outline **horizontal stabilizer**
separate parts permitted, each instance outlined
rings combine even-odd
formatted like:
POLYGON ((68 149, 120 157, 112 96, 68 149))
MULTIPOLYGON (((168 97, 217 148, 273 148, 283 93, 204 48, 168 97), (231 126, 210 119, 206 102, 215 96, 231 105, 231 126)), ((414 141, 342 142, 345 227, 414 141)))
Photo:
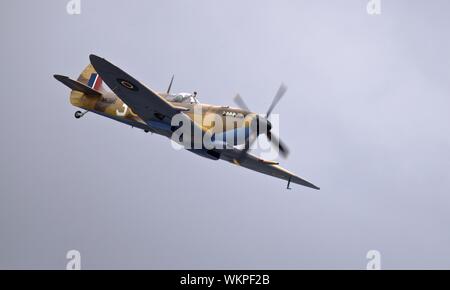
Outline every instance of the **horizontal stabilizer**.
POLYGON ((73 80, 66 76, 58 75, 54 75, 55 79, 56 79, 67 86, 73 90, 75 90, 83 93, 87 95, 88 96, 93 96, 97 97, 102 95, 101 93, 77 81, 73 80))

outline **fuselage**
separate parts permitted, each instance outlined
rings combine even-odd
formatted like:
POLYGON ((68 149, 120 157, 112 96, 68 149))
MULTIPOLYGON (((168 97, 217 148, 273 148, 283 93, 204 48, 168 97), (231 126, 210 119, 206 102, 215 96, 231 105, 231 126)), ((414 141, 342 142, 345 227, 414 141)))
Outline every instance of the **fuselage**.
MULTIPOLYGON (((214 135, 213 139, 226 141, 232 145, 240 145, 245 143, 245 136, 248 136, 252 121, 257 114, 240 109, 227 106, 219 106, 194 102, 186 102, 172 101, 172 96, 165 93, 157 93, 175 106, 187 109, 180 114, 184 114, 193 122, 204 130, 214 135)), ((95 97, 91 96, 87 96, 80 92, 76 91, 72 91, 70 98, 71 104, 75 106, 101 115, 132 126, 140 128, 146 131, 162 135, 170 138, 175 129, 170 120, 165 119, 164 116, 155 115, 155 119, 148 121, 144 121, 136 114, 119 98, 111 91, 103 91, 101 96, 95 97)))

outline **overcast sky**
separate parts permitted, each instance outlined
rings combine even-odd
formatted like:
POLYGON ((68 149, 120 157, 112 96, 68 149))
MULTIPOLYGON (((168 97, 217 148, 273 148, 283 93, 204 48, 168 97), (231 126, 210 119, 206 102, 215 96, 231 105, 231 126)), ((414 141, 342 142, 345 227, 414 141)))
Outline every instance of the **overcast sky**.
POLYGON ((0 238, 0 268, 65 268, 67 251, 75 249, 81 252, 82 268, 158 269, 227 268, 250 269, 365 268, 367 251, 380 250, 383 268, 450 268, 450 133, 450 39, 450 1, 382 0, 382 15, 372 16, 366 13, 366 0, 316 1, 138 1, 82 0, 81 15, 67 15, 65 0, 27 1, 0 1, 1 65, 0 238), (290 88, 274 112, 280 114, 280 133, 292 154, 280 164, 321 187, 321 192, 294 185, 292 191, 287 191, 285 182, 219 161, 211 161, 185 151, 174 151, 167 139, 140 131, 91 113, 77 121, 68 99, 69 90, 51 77, 55 72, 76 78, 88 62, 91 52, 107 58, 155 90, 165 90, 172 74, 176 74, 173 91, 198 91, 200 102, 231 106, 234 95, 239 92, 254 111, 265 113, 281 81, 290 88))

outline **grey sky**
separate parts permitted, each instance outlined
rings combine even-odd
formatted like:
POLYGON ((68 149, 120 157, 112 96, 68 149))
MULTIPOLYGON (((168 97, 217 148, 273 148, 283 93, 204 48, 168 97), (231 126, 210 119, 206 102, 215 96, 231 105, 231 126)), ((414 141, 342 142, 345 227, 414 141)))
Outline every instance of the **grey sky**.
POLYGON ((367 0, 321 1, 131 1, 82 0, 82 14, 71 16, 66 13, 66 1, 1 1, 0 3, 2 112, 0 118, 2 141, 0 156, 0 268, 65 268, 67 251, 73 249, 81 251, 83 268, 147 268, 152 269, 221 268, 326 268, 365 268, 367 251, 373 249, 381 251, 383 268, 450 268, 450 175, 449 131, 450 61, 450 3, 446 1, 382 1, 382 15, 370 17, 366 12, 367 0), (281 80, 290 88, 276 110, 281 120, 281 136, 292 151, 289 159, 280 161, 282 165, 321 187, 319 192, 298 186, 286 192, 284 182, 221 162, 208 161, 186 151, 174 151, 167 140, 91 114, 80 120, 73 119, 74 108, 68 102, 68 90, 51 77, 55 72, 76 78, 86 64, 90 52, 105 57, 156 90, 164 90, 175 73, 174 91, 198 91, 200 102, 229 105, 238 91, 254 111, 265 112, 281 80))

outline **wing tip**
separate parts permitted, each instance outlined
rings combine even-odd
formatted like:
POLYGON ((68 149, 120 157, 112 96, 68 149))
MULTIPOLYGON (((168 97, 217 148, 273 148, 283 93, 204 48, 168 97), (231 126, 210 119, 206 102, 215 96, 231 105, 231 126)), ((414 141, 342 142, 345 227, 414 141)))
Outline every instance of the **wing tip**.
POLYGON ((89 56, 90 62, 94 68, 95 68, 101 64, 106 62, 106 60, 105 59, 94 54, 90 54, 89 56))
POLYGON ((316 190, 320 190, 320 187, 316 186, 313 184, 308 182, 308 185, 305 186, 309 186, 308 187, 316 190))
POLYGON ((303 179, 296 176, 297 180, 293 179, 292 182, 297 184, 311 188, 317 190, 321 190, 321 188, 303 179))
POLYGON ((304 182, 306 183, 301 184, 301 185, 317 190, 321 190, 320 187, 317 186, 313 184, 306 181, 304 182))
POLYGON ((53 76, 56 80, 61 81, 67 79, 68 77, 63 75, 55 74, 53 76))
POLYGON ((102 58, 94 54, 90 54, 89 57, 89 58, 91 62, 99 59, 103 59, 102 58))

